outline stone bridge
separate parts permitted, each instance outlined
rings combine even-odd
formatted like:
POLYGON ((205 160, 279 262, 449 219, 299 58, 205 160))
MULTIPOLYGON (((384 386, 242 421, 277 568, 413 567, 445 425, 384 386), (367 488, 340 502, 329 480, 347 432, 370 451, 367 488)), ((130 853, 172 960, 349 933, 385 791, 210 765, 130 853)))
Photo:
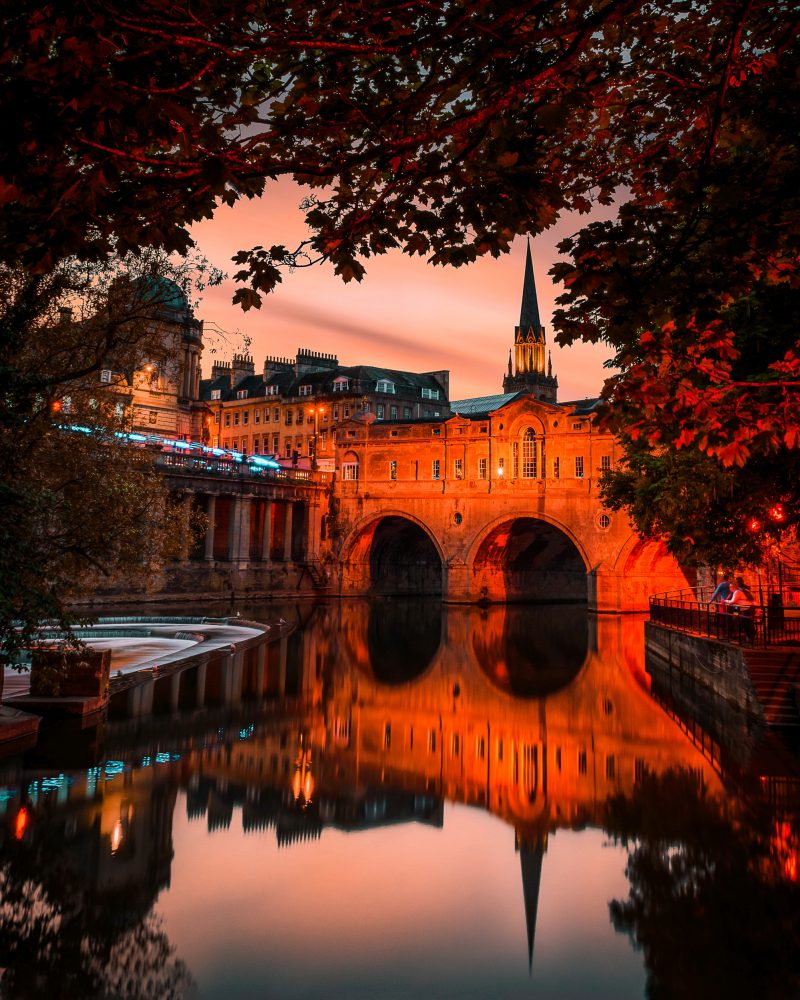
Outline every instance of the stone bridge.
POLYGON ((337 464, 341 472, 333 498, 335 556, 342 595, 421 593, 440 596, 450 602, 553 601, 586 601, 592 610, 606 612, 645 610, 649 594, 688 586, 686 577, 661 543, 641 542, 624 514, 604 509, 599 490, 600 471, 614 467, 618 447, 612 435, 597 430, 592 407, 579 404, 548 404, 528 395, 489 397, 486 406, 437 421, 384 424, 354 419, 337 433, 337 464))

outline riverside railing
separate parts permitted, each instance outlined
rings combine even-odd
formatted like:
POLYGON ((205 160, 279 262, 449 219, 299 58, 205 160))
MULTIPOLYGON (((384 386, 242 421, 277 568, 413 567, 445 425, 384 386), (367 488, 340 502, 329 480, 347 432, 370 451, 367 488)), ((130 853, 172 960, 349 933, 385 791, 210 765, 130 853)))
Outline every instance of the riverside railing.
POLYGON ((669 628, 734 643, 762 646, 785 643, 800 643, 800 609, 782 604, 772 599, 766 604, 758 604, 749 609, 740 609, 734 606, 709 602, 710 595, 699 589, 673 592, 652 596, 649 600, 651 621, 669 628))

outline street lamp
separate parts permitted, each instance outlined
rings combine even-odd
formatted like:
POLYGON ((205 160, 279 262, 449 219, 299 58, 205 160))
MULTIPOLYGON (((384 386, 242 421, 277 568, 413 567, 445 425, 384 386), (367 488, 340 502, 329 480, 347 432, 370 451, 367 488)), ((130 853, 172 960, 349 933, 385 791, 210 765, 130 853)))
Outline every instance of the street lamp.
POLYGON ((311 412, 315 415, 314 416, 313 455, 312 453, 311 468, 314 472, 318 469, 317 455, 317 449, 319 425, 319 416, 324 413, 324 407, 322 406, 313 407, 311 412))

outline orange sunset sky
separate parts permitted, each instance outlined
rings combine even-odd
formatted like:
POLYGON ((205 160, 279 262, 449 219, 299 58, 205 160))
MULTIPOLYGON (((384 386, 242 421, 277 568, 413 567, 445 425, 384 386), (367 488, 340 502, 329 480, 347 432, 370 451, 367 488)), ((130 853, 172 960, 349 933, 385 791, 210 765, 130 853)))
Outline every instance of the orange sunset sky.
MULTIPOLYGON (((299 347, 336 354, 343 365, 368 364, 415 371, 450 369, 452 399, 499 393, 520 309, 526 240, 517 238, 511 254, 497 259, 488 257, 463 268, 432 267, 424 259, 395 252, 365 261, 367 273, 362 282, 345 285, 327 264, 295 270, 264 303, 261 309, 244 313, 230 302, 236 286, 231 280, 204 293, 197 316, 232 335, 228 344, 208 336, 203 373, 208 376, 213 359, 226 358, 242 344, 234 335, 238 331, 250 338, 257 371, 261 369, 265 355, 293 357, 299 347)), ((305 192, 289 180, 274 182, 261 199, 218 210, 214 218, 191 229, 199 249, 213 264, 230 274, 236 270, 231 258, 237 249, 277 243, 295 247, 307 234, 298 205, 305 192)), ((540 312, 559 385, 560 401, 598 395, 605 375, 603 364, 611 352, 603 345, 579 345, 563 350, 552 342, 551 315, 558 291, 547 274, 558 255, 555 245, 587 220, 569 216, 533 241, 532 249, 540 312)))

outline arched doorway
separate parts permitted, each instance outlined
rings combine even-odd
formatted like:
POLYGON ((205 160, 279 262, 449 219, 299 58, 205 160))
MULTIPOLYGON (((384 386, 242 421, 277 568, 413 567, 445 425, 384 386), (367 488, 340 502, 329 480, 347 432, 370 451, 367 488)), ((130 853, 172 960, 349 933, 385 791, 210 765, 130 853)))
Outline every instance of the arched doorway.
POLYGON ((522 516, 497 524, 481 542, 472 564, 472 591, 478 599, 492 602, 515 601, 545 602, 558 601, 575 601, 584 602, 588 601, 587 568, 575 544, 563 531, 551 524, 533 517, 522 516))

